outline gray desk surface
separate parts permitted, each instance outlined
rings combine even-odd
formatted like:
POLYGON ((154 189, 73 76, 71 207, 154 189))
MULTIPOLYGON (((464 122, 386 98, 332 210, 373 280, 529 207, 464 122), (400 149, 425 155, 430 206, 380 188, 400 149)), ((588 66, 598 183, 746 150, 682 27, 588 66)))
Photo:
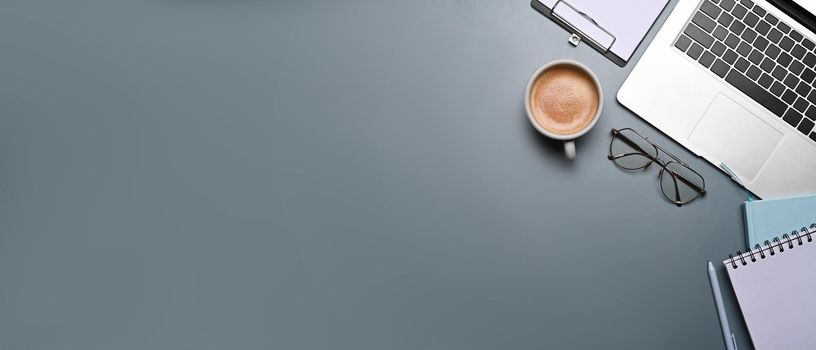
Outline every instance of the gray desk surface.
MULTIPOLYGON (((565 32, 532 10, 527 1, 400 1, 176 0, 42 1, 11 0, 0 7, 0 349, 719 349, 723 343, 705 269, 706 259, 718 260, 744 245, 740 191, 723 173, 687 152, 618 104, 613 97, 634 64, 620 69, 587 47, 570 48, 565 32), (521 95, 527 78, 539 65, 558 58, 579 59, 597 72, 607 93, 602 121, 578 146, 579 159, 572 164, 561 159, 560 147, 537 136, 524 117, 521 95), (656 170, 631 175, 618 170, 605 157, 612 127, 636 127, 685 159, 704 174, 711 193, 683 209, 665 203, 659 192, 656 170)), ((751 345, 726 279, 723 283, 741 348, 751 345)))

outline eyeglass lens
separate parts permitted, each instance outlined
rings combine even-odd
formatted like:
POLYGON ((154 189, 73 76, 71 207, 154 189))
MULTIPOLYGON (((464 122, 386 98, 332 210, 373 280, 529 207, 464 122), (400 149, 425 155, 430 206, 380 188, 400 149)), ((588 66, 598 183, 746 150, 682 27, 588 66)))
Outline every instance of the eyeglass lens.
POLYGON ((622 129, 613 138, 610 148, 610 154, 613 158, 612 160, 619 166, 625 169, 632 170, 636 170, 644 168, 651 164, 657 156, 657 148, 631 129, 622 129))
POLYGON ((700 175, 691 169, 677 162, 669 162, 661 171, 660 178, 661 188, 664 195, 668 199, 673 202, 686 203, 698 197, 704 190, 704 180, 700 175))

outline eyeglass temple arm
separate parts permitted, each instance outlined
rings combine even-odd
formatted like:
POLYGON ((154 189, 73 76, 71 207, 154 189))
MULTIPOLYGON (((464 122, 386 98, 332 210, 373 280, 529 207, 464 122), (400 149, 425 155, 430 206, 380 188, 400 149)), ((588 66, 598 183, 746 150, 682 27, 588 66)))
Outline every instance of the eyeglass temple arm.
MULTIPOLYGON (((651 159, 656 159, 645 150, 629 138, 621 133, 615 133, 621 140, 641 153, 641 154, 646 156, 651 159)), ((643 136, 639 134, 637 135, 641 136, 645 140, 654 146, 659 147, 653 143, 643 136)), ((621 156, 636 154, 634 153, 628 153, 621 156)), ((638 134, 633 129, 632 131, 638 134)))
MULTIPOLYGON (((633 129, 628 129, 630 130, 642 138, 650 144, 655 147, 659 150, 665 153, 679 163, 688 166, 688 165, 681 160, 676 156, 671 153, 664 148, 650 140, 649 138, 645 136, 640 134, 640 133, 633 129)), ((615 134, 620 136, 624 139, 624 141, 633 146, 644 151, 640 147, 629 140, 629 138, 624 135, 620 133, 620 130, 615 129, 615 134)))
MULTIPOLYGON (((691 187, 695 190, 700 193, 706 193, 705 189, 699 187, 699 186, 687 179, 683 176, 669 169, 664 166, 664 170, 665 169, 676 179, 680 179, 682 182, 691 187)), ((675 180, 675 185, 677 191, 677 185, 675 180)))
POLYGON ((673 179, 673 182, 675 190, 675 201, 679 206, 682 201, 680 197, 680 192, 679 187, 677 183, 677 178, 679 177, 674 175, 676 174, 670 170, 669 172, 673 179))
POLYGON ((613 160, 629 156, 636 155, 644 156, 644 154, 639 152, 634 152, 630 153, 627 153, 615 155, 608 155, 608 159, 611 160, 613 160))

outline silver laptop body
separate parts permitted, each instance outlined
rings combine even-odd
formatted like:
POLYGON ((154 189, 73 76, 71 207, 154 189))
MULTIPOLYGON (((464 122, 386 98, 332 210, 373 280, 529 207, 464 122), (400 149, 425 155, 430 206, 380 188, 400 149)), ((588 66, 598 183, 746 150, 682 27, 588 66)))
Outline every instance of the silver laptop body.
POLYGON ((742 1, 738 0, 680 0, 618 93, 617 98, 622 104, 693 152, 722 169, 725 164, 747 189, 762 198, 771 198, 816 193, 816 87, 816 35, 811 29, 816 2, 799 0, 742 1))

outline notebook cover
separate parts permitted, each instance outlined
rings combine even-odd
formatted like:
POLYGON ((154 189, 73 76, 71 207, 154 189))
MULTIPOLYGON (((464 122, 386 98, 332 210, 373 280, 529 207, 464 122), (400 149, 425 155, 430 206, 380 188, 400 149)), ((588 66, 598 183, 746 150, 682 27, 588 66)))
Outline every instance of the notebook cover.
MULTIPOLYGON (((816 289, 816 280, 813 268, 816 264, 816 228, 811 228, 808 233, 783 239, 761 249, 737 255, 722 262, 727 271, 752 341, 755 348, 759 350, 811 350, 816 348, 816 305, 811 297, 816 289)), ((812 225, 807 222, 798 222, 792 226, 812 225)))
POLYGON ((750 250, 757 244, 762 245, 766 240, 770 240, 785 233, 800 229, 803 222, 813 222, 816 218, 816 195, 803 196, 766 200, 750 201, 744 203, 746 234, 746 241, 750 250))

